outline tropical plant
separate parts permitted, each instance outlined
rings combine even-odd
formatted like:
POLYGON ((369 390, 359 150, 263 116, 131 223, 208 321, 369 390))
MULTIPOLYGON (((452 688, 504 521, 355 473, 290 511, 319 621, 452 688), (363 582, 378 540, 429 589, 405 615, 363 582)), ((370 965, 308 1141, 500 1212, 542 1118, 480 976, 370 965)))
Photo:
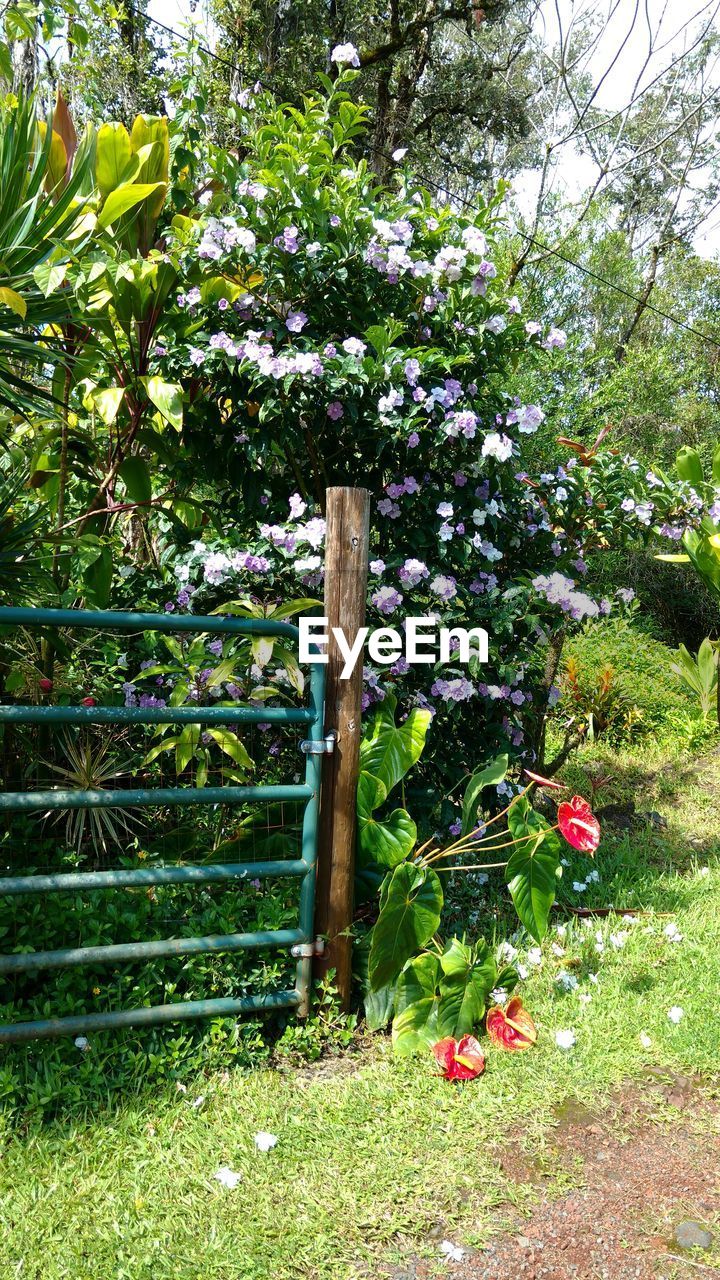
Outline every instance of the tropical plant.
POLYGON ((472 1033, 483 1018, 493 991, 511 993, 519 978, 512 966, 500 967, 489 945, 482 937, 472 944, 455 937, 444 943, 438 935, 444 902, 443 871, 474 873, 501 868, 519 919, 533 940, 540 942, 545 934, 561 867, 561 846, 556 834, 558 830, 572 846, 594 855, 599 841, 599 826, 586 802, 578 795, 559 804, 557 822, 552 826, 531 804, 528 793, 536 783, 563 789, 533 774, 529 783, 499 814, 477 822, 482 791, 503 781, 507 768, 507 756, 482 770, 468 782, 463 805, 463 834, 444 850, 429 842, 396 859, 381 884, 379 917, 372 931, 368 963, 367 1021, 374 1029, 385 1025, 392 1016, 393 1045, 399 1054, 410 1054, 445 1037, 459 1038, 472 1033), (505 817, 507 830, 490 830, 505 817), (479 861, 483 854, 491 854, 492 862, 479 861), (508 850, 500 862, 494 859, 499 852, 508 850))
MULTIPOLYGON (((61 740, 61 750, 66 759, 64 764, 47 763, 47 767, 61 777, 64 791, 101 791, 114 781, 129 774, 131 766, 122 764, 108 741, 93 741, 90 736, 79 735, 76 740, 65 733, 61 740)), ((123 840, 132 836, 139 823, 139 819, 121 806, 111 809, 89 806, 69 809, 65 813, 65 837, 67 844, 80 852, 88 840, 96 851, 107 853, 111 847, 117 848, 123 840)), ((50 811, 57 822, 63 818, 63 809, 50 811)))
POLYGON ((707 637, 701 645, 695 658, 682 643, 678 650, 678 661, 670 664, 672 671, 682 680, 683 684, 695 694, 699 702, 701 715, 706 722, 713 707, 718 707, 718 717, 720 723, 720 706, 718 702, 718 647, 707 637))
POLYGON ((21 472, 9 478, 0 472, 0 601, 8 604, 15 603, 31 585, 38 591, 47 575, 38 553, 42 538, 43 527, 42 510, 30 508, 19 502, 27 481, 27 476, 21 472))
POLYGON ((27 365, 37 369, 40 364, 64 365, 66 358, 55 327, 70 318, 70 299, 66 290, 59 290, 65 275, 64 265, 70 256, 69 239, 83 236, 82 223, 86 187, 92 160, 91 136, 87 134, 79 149, 72 129, 76 156, 73 166, 65 145, 70 143, 69 118, 60 93, 49 125, 38 124, 33 103, 9 97, 0 106, 0 403, 15 412, 51 399, 49 389, 29 381, 23 372, 27 365), (53 273, 58 283, 51 298, 39 281, 53 273))

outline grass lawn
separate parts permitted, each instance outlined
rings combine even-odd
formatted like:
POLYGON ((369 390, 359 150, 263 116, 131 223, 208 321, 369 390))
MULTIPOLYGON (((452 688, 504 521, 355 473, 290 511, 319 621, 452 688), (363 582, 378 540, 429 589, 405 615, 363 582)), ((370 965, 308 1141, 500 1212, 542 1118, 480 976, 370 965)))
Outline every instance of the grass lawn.
MULTIPOLYGON (((645 748, 636 754, 585 752, 565 773, 577 790, 602 772, 614 774, 595 804, 635 802, 638 810, 658 810, 669 825, 605 834, 596 859, 601 881, 565 898, 576 905, 644 909, 634 924, 614 917, 585 924, 578 918, 545 940, 542 966, 532 967, 521 991, 541 1030, 537 1047, 526 1055, 489 1051, 486 1076, 461 1088, 436 1078, 431 1060, 398 1061, 380 1035, 313 1067, 200 1076, 184 1093, 172 1088, 140 1095, 118 1107, 19 1129, 15 1118, 0 1129, 0 1276, 32 1280, 254 1280, 348 1280, 357 1275, 374 1275, 411 1253, 438 1257, 438 1238, 477 1244, 501 1224, 509 1201, 534 1194, 505 1181, 499 1155, 510 1131, 541 1158, 554 1107, 572 1096, 597 1106, 613 1085, 652 1064, 702 1072, 710 1079, 716 1071, 720 974, 720 757, 709 755, 695 763, 645 748), (243 1175, 234 1190, 223 1187, 213 1175, 224 1164, 243 1175), (573 1029, 577 1044, 567 1053, 554 1044, 557 1029, 573 1029), (258 1130, 278 1135, 277 1146, 263 1154, 253 1143, 258 1130), (556 979, 562 971, 578 979, 577 988, 564 992, 556 979), (674 921, 683 940, 671 941, 663 931, 674 921), (677 1026, 666 1014, 675 1005, 685 1012, 677 1026)), ((581 880, 591 864, 574 854, 566 881, 581 880)))

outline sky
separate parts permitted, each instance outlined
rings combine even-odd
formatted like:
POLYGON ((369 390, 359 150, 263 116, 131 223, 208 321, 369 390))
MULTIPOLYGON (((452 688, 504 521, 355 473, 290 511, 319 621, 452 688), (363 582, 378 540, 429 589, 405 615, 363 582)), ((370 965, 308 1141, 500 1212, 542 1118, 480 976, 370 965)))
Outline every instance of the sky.
MULTIPOLYGON (((586 67, 594 81, 603 78, 596 104, 612 111, 619 110, 628 98, 628 89, 640 77, 639 90, 648 84, 658 72, 682 51, 683 45, 697 28, 697 21, 686 25, 691 17, 705 6, 699 21, 707 21, 720 6, 715 0, 641 0, 546 0, 542 1, 540 18, 548 44, 556 44, 560 24, 566 31, 571 16, 595 16, 600 19, 601 35, 586 67), (648 23, 656 32, 661 47, 644 69, 648 51, 648 23)), ((596 172, 594 166, 569 145, 561 153, 555 180, 569 199, 577 198, 596 172)), ((149 0, 149 16, 177 29, 194 15, 202 20, 208 11, 206 0, 149 0)), ((702 256, 713 256, 720 251, 720 210, 716 210, 695 236, 694 247, 702 256)), ((528 173, 519 176, 514 183, 517 202, 524 212, 532 206, 538 175, 528 173)))

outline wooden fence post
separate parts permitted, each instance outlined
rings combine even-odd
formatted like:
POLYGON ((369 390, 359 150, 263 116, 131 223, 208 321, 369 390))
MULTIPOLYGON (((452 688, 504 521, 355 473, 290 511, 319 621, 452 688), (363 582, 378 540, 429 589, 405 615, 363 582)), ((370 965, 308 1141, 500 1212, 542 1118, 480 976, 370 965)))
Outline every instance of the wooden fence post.
POLYGON ((361 732, 362 656, 350 678, 339 679, 345 661, 332 637, 332 627, 341 628, 350 644, 365 621, 368 562, 370 493, 363 488, 330 487, 326 495, 326 522, 324 608, 329 634, 325 714, 325 732, 336 731, 335 751, 323 759, 316 901, 316 932, 327 937, 326 951, 315 966, 318 977, 332 968, 336 970, 336 983, 343 1009, 349 1007, 351 979, 352 922, 356 826, 356 800, 361 732))

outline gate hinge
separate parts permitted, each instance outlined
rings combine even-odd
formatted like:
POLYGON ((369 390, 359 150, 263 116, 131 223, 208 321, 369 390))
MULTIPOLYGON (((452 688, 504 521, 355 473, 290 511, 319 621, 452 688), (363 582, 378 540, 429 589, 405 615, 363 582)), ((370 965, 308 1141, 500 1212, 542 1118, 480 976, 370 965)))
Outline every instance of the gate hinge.
POLYGON ((295 958, 309 958, 323 955, 325 950, 325 942, 323 938, 318 936, 313 942, 296 944, 290 947, 290 955, 295 958))
POLYGON ((334 750, 337 734, 335 730, 330 730, 328 734, 323 738, 319 740, 302 740, 299 745, 301 752, 307 755, 326 754, 332 754, 334 750))

